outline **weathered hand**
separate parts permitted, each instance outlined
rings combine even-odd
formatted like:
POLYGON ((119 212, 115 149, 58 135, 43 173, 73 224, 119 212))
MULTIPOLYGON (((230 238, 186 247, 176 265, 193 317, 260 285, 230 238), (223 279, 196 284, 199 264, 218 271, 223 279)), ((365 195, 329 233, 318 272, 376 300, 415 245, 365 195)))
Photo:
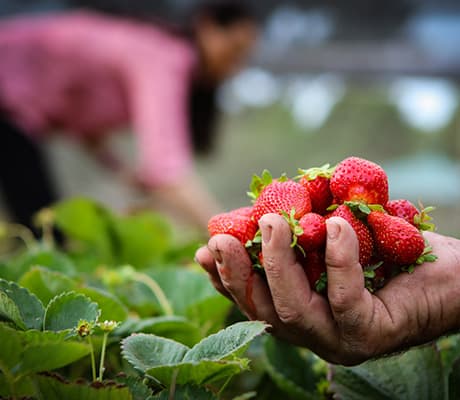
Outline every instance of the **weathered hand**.
POLYGON ((211 238, 207 246, 198 250, 196 257, 198 261, 209 274, 216 289, 235 302, 249 318, 263 320, 270 324, 273 334, 294 344, 307 347, 329 362, 347 365, 354 365, 373 357, 403 349, 426 342, 460 327, 460 240, 432 233, 425 234, 439 260, 418 266, 412 274, 403 273, 394 278, 383 288, 372 294, 364 288, 364 279, 361 266, 358 261, 358 244, 355 233, 346 221, 337 217, 327 220, 328 234, 326 256, 328 280, 327 299, 311 290, 308 280, 291 247, 291 235, 289 227, 283 218, 275 214, 267 214, 259 222, 263 239, 262 243, 266 280, 252 270, 250 261, 243 246, 234 238, 228 235, 217 235, 211 238))

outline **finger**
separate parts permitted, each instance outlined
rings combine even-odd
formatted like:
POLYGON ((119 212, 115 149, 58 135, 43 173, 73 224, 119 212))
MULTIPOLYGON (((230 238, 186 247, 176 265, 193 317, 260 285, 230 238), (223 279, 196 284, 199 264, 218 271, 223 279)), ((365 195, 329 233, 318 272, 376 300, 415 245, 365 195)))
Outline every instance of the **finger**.
POLYGON ((342 330, 351 331, 368 323, 372 317, 372 298, 369 292, 364 288, 364 278, 362 268, 359 262, 359 244, 355 233, 352 227, 343 219, 339 217, 332 217, 326 221, 327 227, 327 238, 326 255, 328 290, 328 296, 331 309, 335 319, 339 324, 342 330))
POLYGON ((287 327, 304 333, 308 332, 315 337, 323 335, 327 336, 331 328, 332 321, 326 301, 316 293, 311 290, 308 280, 301 266, 297 263, 295 252, 291 247, 292 235, 289 225, 282 217, 276 214, 266 214, 258 221, 262 234, 263 263, 274 305, 279 318, 287 327))
POLYGON ((205 270, 208 274, 212 284, 219 292, 228 298, 233 301, 233 299, 225 288, 222 283, 217 269, 215 260, 212 254, 205 245, 196 251, 195 255, 195 259, 205 270))
POLYGON ((263 296, 257 299, 257 304, 253 299, 253 284, 254 284, 252 264, 246 250, 237 239, 229 235, 215 235, 209 242, 208 246, 216 261, 217 271, 224 287, 242 311, 253 319, 257 317, 257 307, 262 307, 266 303, 271 300, 263 296))

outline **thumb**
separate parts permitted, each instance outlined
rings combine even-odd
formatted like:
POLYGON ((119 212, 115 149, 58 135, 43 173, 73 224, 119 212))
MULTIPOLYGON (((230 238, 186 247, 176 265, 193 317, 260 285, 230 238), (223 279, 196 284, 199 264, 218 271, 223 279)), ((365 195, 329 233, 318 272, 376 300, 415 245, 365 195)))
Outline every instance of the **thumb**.
POLYGON ((362 301, 366 291, 364 287, 364 278, 361 266, 359 262, 359 245, 356 234, 348 222, 342 218, 338 217, 331 217, 326 221, 327 227, 327 236, 326 257, 328 288, 328 296, 331 308, 335 318, 345 317, 350 312, 356 315, 359 308, 364 306, 362 301))

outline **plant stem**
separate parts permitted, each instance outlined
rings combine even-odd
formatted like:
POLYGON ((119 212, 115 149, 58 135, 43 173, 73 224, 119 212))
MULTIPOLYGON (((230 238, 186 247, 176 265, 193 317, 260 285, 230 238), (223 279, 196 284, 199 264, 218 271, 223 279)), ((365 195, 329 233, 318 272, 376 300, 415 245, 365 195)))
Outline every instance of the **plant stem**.
POLYGON ((44 224, 42 227, 42 234, 43 240, 51 249, 54 248, 55 244, 53 233, 53 226, 50 224, 44 224))
POLYGON ((11 223, 13 224, 8 224, 8 226, 9 236, 14 237, 21 239, 29 250, 33 248, 36 243, 36 240, 34 236, 30 230, 24 226, 17 224, 11 223))
POLYGON ((93 382, 96 381, 96 364, 94 350, 93 342, 90 335, 88 337, 88 341, 90 345, 91 366, 92 368, 92 376, 93 382))
POLYGON ((177 377, 179 372, 179 369, 175 369, 177 370, 174 370, 171 381, 171 385, 169 393, 168 400, 174 400, 175 394, 177 377))
POLYGON ((109 334, 109 332, 104 332, 100 359, 99 374, 98 381, 102 382, 105 369, 104 365, 105 359, 105 355, 107 343, 107 339, 109 334))
POLYGON ((229 376, 222 386, 217 394, 217 397, 220 398, 220 396, 225 389, 226 388, 233 377, 233 375, 232 375, 230 376, 229 376))
POLYGON ((144 284, 149 287, 149 288, 155 296, 160 304, 160 305, 163 310, 165 315, 170 316, 174 314, 172 307, 165 295, 163 291, 156 281, 146 274, 137 272, 134 272, 134 279, 144 284))

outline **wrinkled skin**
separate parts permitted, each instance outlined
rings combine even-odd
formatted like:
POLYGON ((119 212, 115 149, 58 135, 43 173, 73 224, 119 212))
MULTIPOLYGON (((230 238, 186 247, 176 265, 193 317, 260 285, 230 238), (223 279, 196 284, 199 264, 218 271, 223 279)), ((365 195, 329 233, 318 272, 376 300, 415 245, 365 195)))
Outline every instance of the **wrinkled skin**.
POLYGON ((394 278, 383 288, 372 294, 365 289, 362 269, 358 261, 358 243, 354 232, 348 223, 340 217, 330 218, 327 222, 328 234, 326 256, 328 279, 328 299, 310 289, 309 283, 290 246, 291 238, 289 227, 283 218, 274 214, 267 214, 259 221, 263 239, 263 256, 267 280, 252 272, 250 261, 243 246, 234 238, 228 235, 217 235, 211 238, 208 244, 197 251, 196 259, 208 273, 215 288, 236 303, 241 310, 251 319, 263 320, 271 325, 270 331, 276 336, 294 344, 307 347, 329 362, 346 365, 355 365, 374 357, 405 349, 413 345, 427 342, 460 327, 460 240, 433 233, 425 233, 439 260, 418 266, 412 274, 403 273, 394 278))

